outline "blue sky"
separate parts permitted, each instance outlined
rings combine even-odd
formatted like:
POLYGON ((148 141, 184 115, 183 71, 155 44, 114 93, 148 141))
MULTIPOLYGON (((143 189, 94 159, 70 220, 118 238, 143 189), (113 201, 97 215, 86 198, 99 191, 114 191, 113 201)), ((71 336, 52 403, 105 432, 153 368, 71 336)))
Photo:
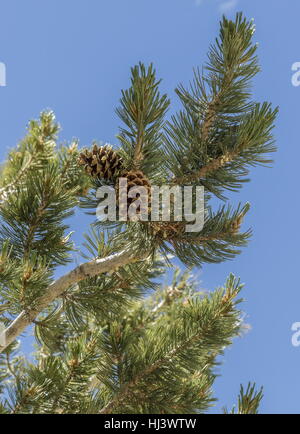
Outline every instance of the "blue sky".
MULTIPOLYGON (((187 83, 192 76, 192 68, 205 62, 208 47, 217 34, 220 16, 223 12, 230 16, 241 10, 256 23, 255 39, 259 44, 259 54, 262 71, 255 80, 253 88, 254 97, 260 101, 267 100, 281 107, 274 133, 278 147, 273 169, 258 168, 252 171, 252 181, 231 198, 235 201, 249 202, 253 204, 245 225, 252 227, 254 234, 250 244, 236 260, 218 265, 207 265, 197 271, 202 287, 209 290, 223 283, 230 272, 240 277, 245 284, 243 309, 246 313, 246 322, 251 324, 251 330, 228 350, 218 371, 222 374, 215 384, 215 394, 218 399, 216 411, 235 402, 240 383, 246 383, 250 380, 264 386, 265 394, 260 411, 267 413, 300 413, 300 348, 291 345, 291 325, 300 319, 299 246, 300 242, 298 220, 300 208, 298 201, 300 154, 300 87, 291 86, 292 64, 300 61, 300 48, 298 35, 300 4, 297 0, 286 2, 279 0, 154 0, 150 1, 140 0, 54 0, 42 2, 38 0, 7 0, 1 2, 0 31, 0 62, 5 62, 7 69, 7 87, 0 87, 0 160, 4 159, 6 152, 23 137, 28 120, 38 117, 40 110, 52 108, 62 126, 61 141, 78 137, 82 146, 89 145, 93 139, 114 143, 119 123, 114 111, 120 96, 120 89, 128 87, 130 67, 139 61, 154 62, 159 77, 163 78, 162 89, 171 96, 173 112, 179 107, 173 88, 180 82, 187 83)), ((73 224, 78 230, 87 224, 83 218, 77 218, 73 224)))

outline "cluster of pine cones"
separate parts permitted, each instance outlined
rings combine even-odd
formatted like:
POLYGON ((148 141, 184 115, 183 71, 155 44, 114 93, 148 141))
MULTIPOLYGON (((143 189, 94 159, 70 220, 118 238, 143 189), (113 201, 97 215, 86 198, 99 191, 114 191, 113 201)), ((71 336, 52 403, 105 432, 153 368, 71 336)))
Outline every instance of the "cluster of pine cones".
MULTIPOLYGON (((138 187, 142 186, 146 188, 148 199, 148 213, 151 212, 150 204, 151 200, 151 183, 142 171, 138 170, 124 170, 122 163, 122 159, 117 151, 113 150, 112 146, 109 145, 101 146, 94 144, 92 150, 85 149, 79 156, 78 163, 84 167, 86 173, 94 178, 102 179, 113 182, 116 190, 117 201, 119 197, 119 177, 127 178, 127 193, 133 187, 138 187)), ((127 198, 127 208, 137 199, 135 198, 127 198)))
MULTIPOLYGON (((141 170, 126 170, 123 168, 122 159, 117 151, 113 150, 112 146, 109 145, 101 146, 94 144, 92 150, 86 149, 81 152, 77 163, 83 167, 88 175, 96 179, 103 179, 107 181, 111 181, 114 185, 116 190, 117 203, 120 212, 124 210, 124 205, 128 209, 133 202, 137 199, 135 198, 127 198, 127 203, 119 203, 119 178, 127 178, 127 193, 133 187, 144 187, 146 190, 148 202, 148 216, 151 212, 151 184, 149 180, 141 170)), ((157 237, 167 239, 171 239, 173 236, 177 237, 182 230, 182 225, 175 222, 150 222, 150 231, 157 237)), ((137 210, 138 214, 142 210, 137 210)))
MULTIPOLYGON (((84 167, 87 174, 91 177, 113 182, 116 191, 117 203, 120 212, 124 211, 124 206, 128 211, 131 204, 133 204, 137 197, 131 198, 127 198, 127 203, 119 202, 119 178, 127 178, 127 194, 132 187, 145 187, 148 201, 148 216, 151 212, 151 184, 149 180, 141 170, 125 170, 123 166, 123 162, 121 157, 117 151, 113 150, 112 145, 99 146, 95 143, 92 150, 86 149, 81 152, 78 160, 78 164, 84 167)), ((155 237, 166 240, 179 239, 184 231, 184 225, 180 222, 150 222, 150 229, 155 237)), ((230 228, 233 235, 239 232, 243 217, 241 214, 232 224, 230 228)), ((141 213, 141 209, 137 209, 136 214, 141 213)))

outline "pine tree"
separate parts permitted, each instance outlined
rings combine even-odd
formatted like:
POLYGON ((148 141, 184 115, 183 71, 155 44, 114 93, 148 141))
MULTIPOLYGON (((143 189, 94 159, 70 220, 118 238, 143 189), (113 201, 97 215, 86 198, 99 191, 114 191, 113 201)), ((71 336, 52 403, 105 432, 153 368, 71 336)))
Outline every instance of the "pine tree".
MULTIPOLYGON (((123 92, 117 113, 123 123, 118 135, 119 146, 93 144, 90 149, 78 149, 77 141, 65 146, 58 144, 59 127, 52 112, 43 112, 38 120, 30 122, 26 137, 9 154, 1 170, 0 203, 0 321, 6 328, 0 343, 0 413, 94 413, 98 414, 141 413, 173 414, 206 412, 214 402, 212 387, 216 377, 215 368, 223 352, 244 329, 241 312, 238 307, 242 285, 234 275, 230 275, 223 286, 209 293, 202 293, 190 268, 234 258, 247 243, 252 231, 241 232, 243 220, 249 209, 249 203, 234 208, 227 204, 226 192, 238 191, 247 180, 250 166, 270 163, 269 154, 274 151, 272 130, 277 111, 269 104, 252 101, 250 91, 251 80, 259 70, 253 37, 254 25, 238 13, 234 21, 222 18, 219 36, 209 50, 207 63, 202 70, 196 69, 190 86, 180 85, 176 90, 183 109, 167 119, 170 102, 166 95, 161 94, 153 66, 137 65, 131 71, 131 86, 123 92), (120 176, 126 177, 132 186, 144 185, 149 193, 152 185, 178 185, 203 186, 205 190, 205 224, 200 232, 184 232, 185 221, 94 221, 84 238, 84 262, 66 273, 64 269, 79 249, 72 241, 72 234, 69 230, 70 217, 78 207, 93 215, 101 202, 96 193, 99 186, 116 187, 120 176), (27 328, 34 330, 36 344, 33 360, 23 357, 18 339, 27 328), (167 285, 158 283, 174 264, 174 258, 180 260, 186 271, 175 269, 172 282, 167 285), (217 199, 222 204, 216 211, 212 205, 217 199)), ((249 384, 246 390, 241 389, 237 407, 232 413, 257 413, 262 391, 249 384)))

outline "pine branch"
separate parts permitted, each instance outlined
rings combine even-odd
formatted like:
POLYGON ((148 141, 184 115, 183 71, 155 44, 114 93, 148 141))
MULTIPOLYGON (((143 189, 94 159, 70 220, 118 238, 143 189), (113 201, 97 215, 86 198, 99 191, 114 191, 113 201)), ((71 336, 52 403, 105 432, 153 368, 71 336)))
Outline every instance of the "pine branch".
POLYGON ((19 186, 22 185, 24 178, 29 172, 36 168, 40 168, 43 163, 53 157, 53 152, 55 144, 56 135, 59 129, 58 125, 55 121, 55 117, 53 112, 49 111, 50 112, 42 112, 40 115, 39 121, 30 121, 28 128, 28 133, 25 137, 19 144, 16 150, 12 151, 7 162, 4 166, 1 176, 3 179, 1 183, 3 185, 0 189, 0 207, 4 204, 10 195, 14 193, 19 186))
MULTIPOLYGON (((165 378, 167 371, 178 368, 178 364, 182 363, 185 369, 187 365, 186 357, 188 350, 190 354, 190 364, 197 353, 197 367, 199 372, 199 356, 202 352, 205 360, 200 374, 205 374, 204 369, 212 367, 214 359, 224 345, 224 341, 220 340, 217 345, 211 339, 217 330, 223 329, 223 333, 228 333, 225 340, 230 336, 237 334, 239 329, 238 318, 238 313, 235 309, 236 302, 234 300, 241 290, 241 286, 232 274, 227 281, 225 288, 213 294, 210 298, 206 297, 200 301, 199 299, 189 299, 182 310, 182 302, 174 306, 173 314, 182 319, 183 323, 173 321, 173 327, 180 329, 183 325, 183 333, 177 336, 169 330, 169 334, 160 337, 164 343, 164 349, 159 353, 156 342, 150 353, 148 346, 157 341, 159 333, 166 333, 159 326, 160 321, 164 322, 163 317, 159 317, 156 326, 152 324, 149 328, 158 327, 152 331, 153 335, 143 335, 141 348, 136 343, 135 350, 139 349, 139 354, 147 355, 138 371, 115 391, 111 400, 100 410, 99 414, 108 414, 123 411, 131 407, 132 403, 138 400, 139 395, 142 390, 149 390, 150 397, 144 396, 144 402, 151 398, 151 382, 155 383, 158 388, 161 379, 165 378), (226 321, 230 321, 231 325, 230 332, 225 332, 226 326, 226 321), (149 350, 144 353, 143 345, 149 350), (149 336, 151 341, 146 342, 149 336), (155 375, 155 379, 150 376, 155 375)), ((185 403, 177 401, 178 408, 183 410, 185 403)), ((125 363, 129 372, 135 371, 135 366, 132 366, 132 370, 128 367, 129 359, 125 363)), ((164 324, 164 329, 168 329, 168 325, 164 324)))
POLYGON ((220 24, 220 36, 210 48, 208 55, 208 61, 202 73, 199 69, 194 71, 194 78, 188 90, 182 84, 175 90, 183 106, 182 110, 167 123, 165 141, 166 166, 173 174, 172 183, 182 184, 187 183, 201 183, 206 189, 220 198, 224 199, 222 191, 226 189, 234 191, 241 187, 241 183, 249 180, 244 177, 248 174, 248 167, 272 162, 263 155, 275 151, 271 132, 277 112, 268 103, 258 104, 250 100, 250 81, 259 71, 256 53, 257 46, 252 41, 254 30, 253 22, 248 22, 239 12, 233 22, 224 17, 220 24))
MULTIPOLYGON (((259 406, 263 397, 263 388, 256 390, 256 384, 248 383, 247 389, 245 391, 243 386, 241 385, 238 399, 238 403, 237 410, 234 406, 229 414, 258 414, 259 406)), ((228 410, 224 407, 224 413, 228 415, 228 410)))
POLYGON ((190 339, 182 343, 178 347, 173 349, 162 358, 158 360, 151 365, 146 367, 145 370, 136 375, 124 388, 121 388, 120 392, 98 413, 100 414, 109 414, 113 412, 114 408, 123 403, 126 402, 127 398, 131 393, 133 388, 141 381, 158 369, 166 362, 170 361, 176 354, 195 342, 203 338, 203 333, 193 335, 190 339))
POLYGON ((127 169, 138 169, 143 171, 149 175, 149 172, 155 173, 160 167, 160 154, 159 150, 162 140, 162 135, 161 130, 164 123, 164 117, 169 105, 169 101, 166 95, 160 95, 159 88, 160 81, 156 81, 155 72, 152 63, 147 69, 142 63, 132 68, 131 87, 122 91, 121 105, 116 111, 118 115, 125 124, 125 128, 121 128, 118 137, 122 144, 122 155, 124 164, 127 169))
POLYGON ((229 226, 226 229, 226 231, 216 232, 213 231, 211 234, 203 235, 197 235, 192 238, 189 236, 180 235, 180 242, 192 242, 196 244, 199 243, 203 243, 211 241, 230 241, 234 235, 235 236, 239 234, 244 215, 245 214, 241 213, 236 218, 231 221, 229 226))
MULTIPOLYGON (((93 359, 95 356, 97 340, 98 339, 94 338, 87 342, 84 349, 84 353, 79 358, 77 357, 71 359, 67 361, 67 365, 68 373, 52 404, 52 413, 60 413, 64 412, 60 410, 60 405, 63 401, 65 397, 64 395, 68 393, 68 389, 73 381, 76 380, 76 377, 81 377, 86 367, 86 363, 89 359, 93 359)), ((85 373, 85 377, 90 377, 89 372, 85 373)))
POLYGON ((247 387, 247 388, 245 392, 243 386, 241 386, 240 393, 238 401, 238 413, 241 414, 257 414, 260 403, 263 397, 263 391, 262 387, 259 391, 256 390, 256 386, 254 383, 252 386, 250 382, 247 387))
POLYGON ((33 161, 34 161, 33 156, 30 156, 27 162, 21 170, 16 178, 12 181, 0 189, 0 206, 4 204, 8 198, 9 195, 14 193, 16 191, 16 187, 19 186, 22 181, 24 176, 31 168, 33 161))
POLYGON ((240 154, 236 151, 232 152, 227 152, 219 157, 214 159, 204 166, 200 168, 198 172, 197 171, 191 174, 183 176, 178 178, 173 178, 172 183, 178 184, 182 184, 186 183, 195 182, 204 178, 205 178, 213 172, 216 171, 232 161, 240 154))
POLYGON ((57 298, 61 296, 69 287, 87 278, 92 277, 107 272, 112 272, 122 266, 145 259, 149 255, 146 253, 141 253, 140 257, 137 257, 136 254, 129 251, 123 251, 107 257, 94 260, 83 264, 77 267, 51 284, 45 291, 44 295, 40 297, 34 302, 33 306, 21 312, 20 314, 10 325, 4 332, 5 346, 0 347, 1 352, 21 334, 27 326, 31 324, 44 309, 57 298))

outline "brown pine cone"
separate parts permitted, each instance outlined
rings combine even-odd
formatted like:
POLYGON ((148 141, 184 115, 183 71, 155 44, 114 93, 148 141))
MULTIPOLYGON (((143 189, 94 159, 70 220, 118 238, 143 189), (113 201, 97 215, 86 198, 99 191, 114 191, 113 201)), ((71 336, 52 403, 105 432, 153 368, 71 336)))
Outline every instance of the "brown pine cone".
MULTIPOLYGON (((127 195, 131 188, 141 186, 146 188, 145 203, 147 200, 148 208, 148 214, 152 213, 151 212, 151 184, 147 177, 146 177, 142 171, 138 170, 132 170, 128 171, 123 171, 120 177, 127 179, 127 195)), ((132 203, 133 203, 139 198, 144 196, 137 194, 138 197, 130 198, 127 197, 127 203, 124 204, 119 202, 119 178, 116 183, 116 197, 118 206, 120 211, 122 211, 124 206, 126 207, 127 211, 132 203)), ((136 212, 138 215, 142 211, 138 208, 136 212)))
POLYGON ((93 149, 89 150, 87 149, 82 152, 78 160, 78 164, 83 165, 85 169, 86 173, 95 178, 111 180, 118 176, 122 167, 122 160, 116 151, 113 150, 112 146, 109 145, 101 146, 94 144, 93 149))

